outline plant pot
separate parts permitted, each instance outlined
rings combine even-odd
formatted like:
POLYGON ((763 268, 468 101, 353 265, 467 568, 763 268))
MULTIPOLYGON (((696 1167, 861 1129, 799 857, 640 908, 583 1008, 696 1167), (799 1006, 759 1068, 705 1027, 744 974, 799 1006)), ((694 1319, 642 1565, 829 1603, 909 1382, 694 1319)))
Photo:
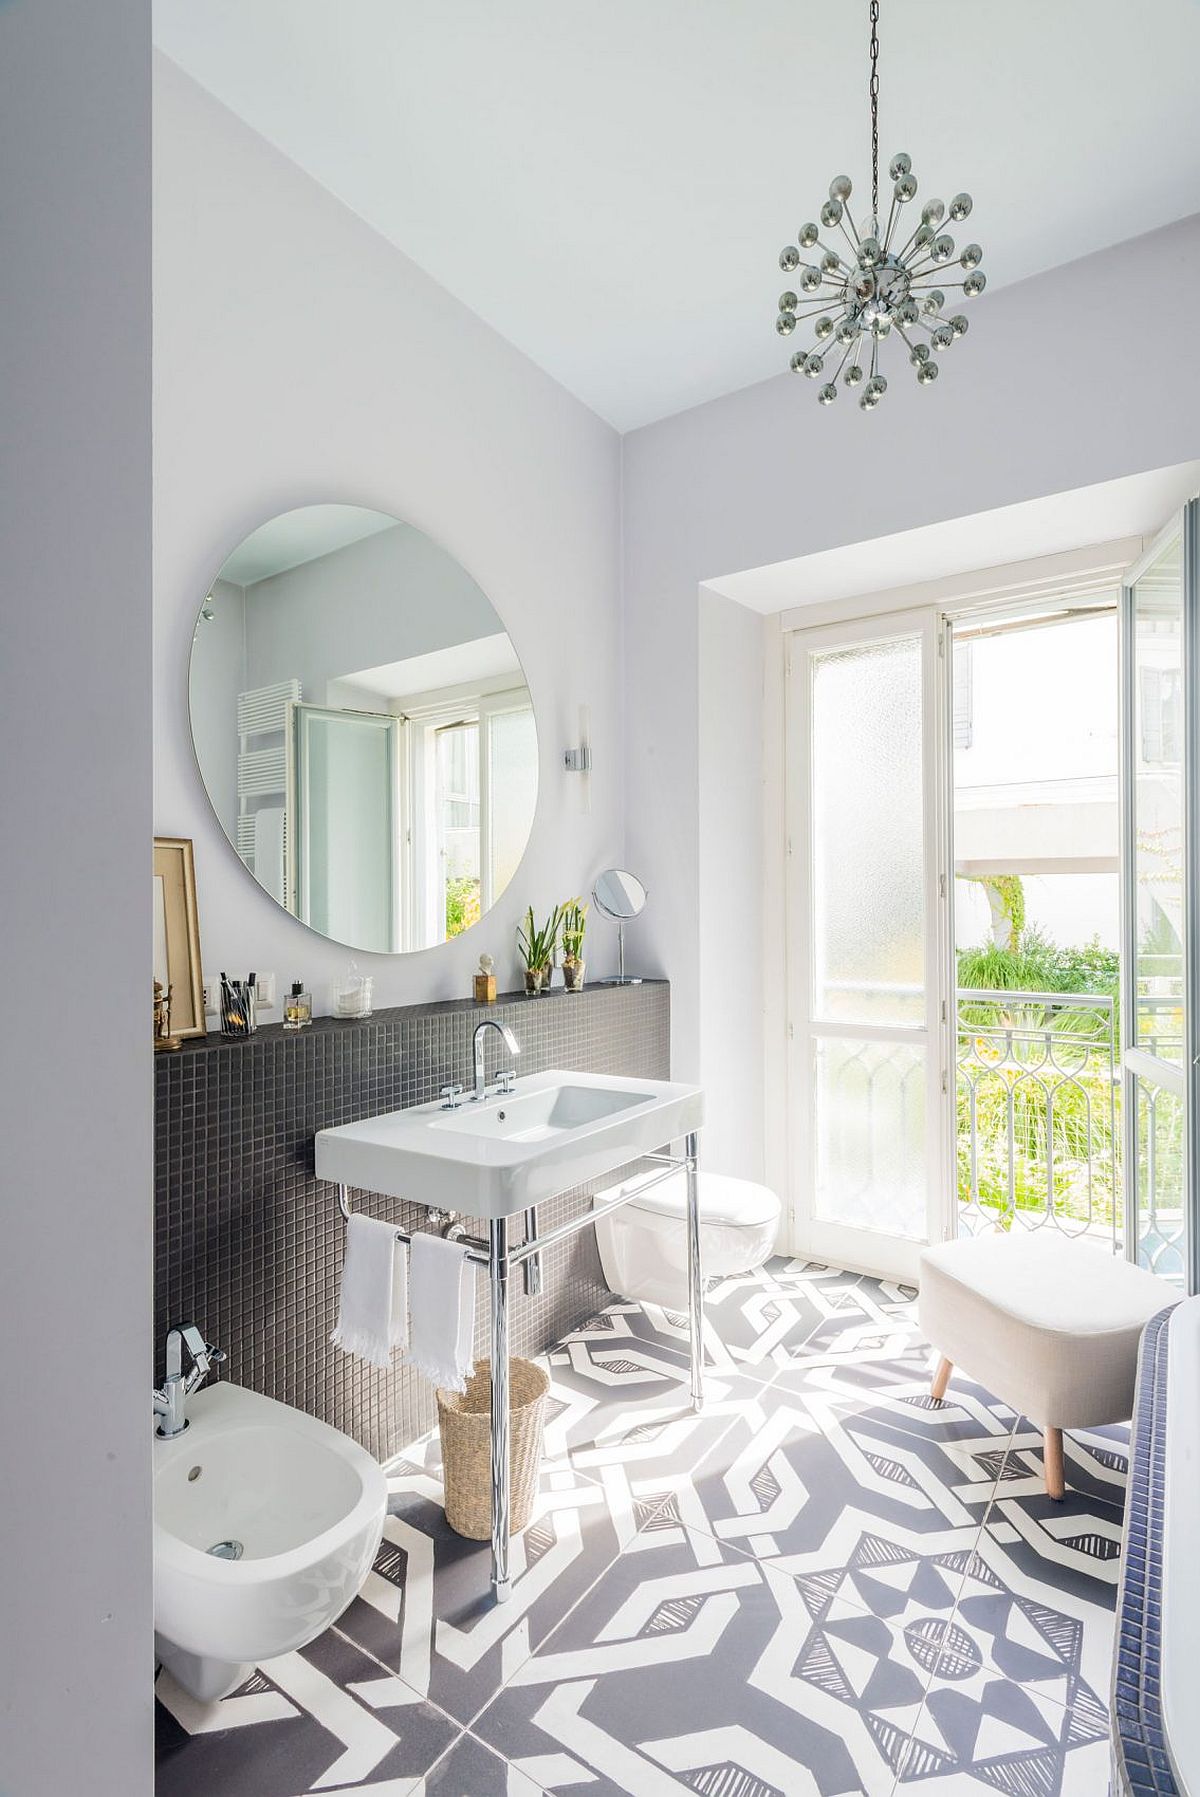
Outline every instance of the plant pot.
POLYGON ((526 996, 540 996, 549 984, 551 970, 548 966, 539 968, 525 968, 525 990, 526 996))
POLYGON ((577 957, 566 957, 562 964, 565 990, 576 992, 582 990, 584 985, 585 967, 584 961, 577 957))

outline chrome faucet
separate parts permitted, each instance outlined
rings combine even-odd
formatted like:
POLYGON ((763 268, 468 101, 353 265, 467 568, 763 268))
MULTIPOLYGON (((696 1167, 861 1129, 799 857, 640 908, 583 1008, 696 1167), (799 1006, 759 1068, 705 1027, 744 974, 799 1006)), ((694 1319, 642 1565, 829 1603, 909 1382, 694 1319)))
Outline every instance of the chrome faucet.
POLYGON ((153 1412, 160 1419, 155 1432, 161 1439, 177 1436, 187 1428, 186 1400, 214 1367, 227 1359, 224 1351, 207 1343, 194 1324, 185 1324, 170 1329, 166 1343, 166 1375, 163 1388, 153 1392, 153 1412), (185 1347, 193 1364, 187 1374, 183 1374, 183 1351, 185 1347))
POLYGON ((474 1080, 474 1100, 478 1102, 498 1093, 511 1092, 515 1075, 511 1069, 500 1074, 490 1088, 485 1081, 484 1060, 484 1039, 486 1030, 494 1029, 500 1034, 511 1055, 518 1058, 520 1051, 518 1041, 510 1028, 494 1019, 486 1019, 475 1028, 473 1044, 474 1080))

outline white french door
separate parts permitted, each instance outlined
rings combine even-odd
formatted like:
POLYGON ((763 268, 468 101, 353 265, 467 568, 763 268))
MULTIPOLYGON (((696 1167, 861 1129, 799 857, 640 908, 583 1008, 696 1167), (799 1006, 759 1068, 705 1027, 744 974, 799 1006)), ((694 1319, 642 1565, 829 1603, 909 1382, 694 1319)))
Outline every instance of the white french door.
POLYGON ((946 1017, 951 1014, 942 826, 942 716, 937 613, 931 609, 793 633, 788 640, 787 740, 789 1011, 789 1108, 793 1243, 799 1253, 901 1279, 914 1277, 920 1245, 949 1235, 953 1222, 949 1152, 952 1073, 946 1017))
POLYGON ((1123 1148, 1127 1254, 1179 1286, 1198 1290, 1197 1127, 1200 1120, 1200 1003, 1200 881, 1196 875, 1200 836, 1200 710, 1197 677, 1200 661, 1200 506, 1192 500, 1127 573, 1122 596, 1122 1051, 1123 1148))

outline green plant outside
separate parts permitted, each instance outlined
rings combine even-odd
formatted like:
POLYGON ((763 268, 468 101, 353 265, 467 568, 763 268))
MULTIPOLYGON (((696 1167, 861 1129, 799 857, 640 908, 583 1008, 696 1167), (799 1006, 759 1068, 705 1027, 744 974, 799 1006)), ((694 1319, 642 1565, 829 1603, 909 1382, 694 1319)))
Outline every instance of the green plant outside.
POLYGON ((1062 947, 1034 928, 1023 927, 1009 948, 990 943, 959 952, 957 973, 960 986, 997 992, 996 1000, 965 1002, 959 1007, 959 1071, 957 1083, 957 1184, 961 1203, 976 1201, 1003 1228, 1011 1228, 1016 1211, 1043 1211, 1049 1201, 1060 1221, 1112 1228, 1120 1201, 1114 1151, 1119 1099, 1111 1078, 1110 1030, 1117 1027, 1118 956, 1097 941, 1062 947), (1052 1125, 1048 1121, 1045 1092, 1037 1077, 1052 1052, 1054 1056, 1052 1125), (1113 1012, 1068 1003, 1071 992, 1104 996, 1113 1000, 1113 1012), (1018 991, 1061 995, 1059 1002, 1021 1003, 1000 995, 1018 991))
POLYGON ((447 940, 458 936, 480 919, 480 882, 477 877, 463 876, 448 881, 445 890, 445 931, 447 940))

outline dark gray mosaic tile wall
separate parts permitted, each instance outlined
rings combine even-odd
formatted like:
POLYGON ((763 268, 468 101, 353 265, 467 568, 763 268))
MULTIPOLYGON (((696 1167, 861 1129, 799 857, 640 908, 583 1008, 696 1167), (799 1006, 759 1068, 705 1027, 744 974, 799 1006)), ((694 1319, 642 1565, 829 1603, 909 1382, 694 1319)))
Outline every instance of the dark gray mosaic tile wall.
MULTIPOLYGON (((669 987, 660 981, 632 988, 599 987, 532 1000, 514 994, 484 1008, 465 1002, 386 1010, 361 1023, 321 1019, 296 1036, 271 1026, 244 1043, 212 1038, 156 1060, 156 1340, 159 1352, 170 1324, 190 1320, 229 1354, 224 1376, 303 1409, 349 1432, 381 1458, 396 1452, 437 1420, 432 1390, 411 1373, 374 1373, 331 1346, 344 1236, 334 1188, 313 1176, 313 1136, 318 1129, 434 1099, 446 1082, 469 1084, 472 1031, 484 1015, 509 1023, 521 1044, 520 1073, 554 1068, 660 1078, 669 1075, 669 987)), ((582 1321, 607 1299, 592 1231, 586 1230, 545 1253, 543 1294, 529 1300, 518 1277, 513 1283, 513 1352, 536 1353, 582 1321)), ((425 1221, 421 1206, 356 1193, 355 1200, 413 1230, 425 1221)), ((586 1195, 570 1194, 540 1209, 548 1228, 587 1205, 586 1195)), ((478 1286, 478 1352, 486 1353, 487 1283, 478 1286)), ((493 1031, 488 1044, 488 1070, 509 1061, 493 1031)))

